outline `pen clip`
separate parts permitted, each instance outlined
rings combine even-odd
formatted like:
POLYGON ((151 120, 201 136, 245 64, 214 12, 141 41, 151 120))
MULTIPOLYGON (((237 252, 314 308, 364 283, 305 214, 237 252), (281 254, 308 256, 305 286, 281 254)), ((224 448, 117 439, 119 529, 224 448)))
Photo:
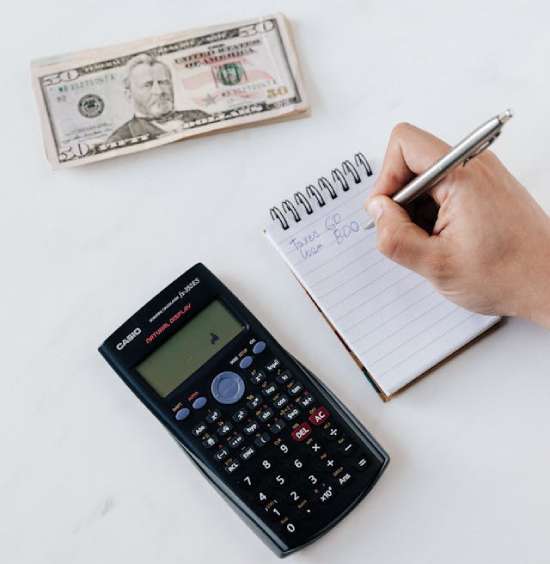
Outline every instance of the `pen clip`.
POLYGON ((485 150, 497 139, 501 132, 499 129, 493 136, 478 147, 476 151, 467 157, 463 162, 463 166, 465 166, 468 162, 468 161, 477 156, 485 150))

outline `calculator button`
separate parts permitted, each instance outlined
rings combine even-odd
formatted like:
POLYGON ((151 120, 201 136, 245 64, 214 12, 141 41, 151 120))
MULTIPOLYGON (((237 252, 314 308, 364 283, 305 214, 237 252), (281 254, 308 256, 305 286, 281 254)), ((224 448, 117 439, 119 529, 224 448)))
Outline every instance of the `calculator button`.
POLYGON ((361 456, 356 460, 355 464, 355 468, 360 471, 364 471, 368 466, 368 460, 365 456, 361 456))
POLYGON ((250 377, 250 381, 254 384, 259 385, 266 380, 266 376, 264 372, 262 371, 258 371, 250 377))
POLYGON ((214 398, 221 404, 233 404, 240 400, 244 393, 245 389, 245 385, 243 379, 236 372, 226 371, 218 374, 213 380, 211 384, 211 392, 214 398))
POLYGON ((246 369, 250 367, 253 362, 253 357, 248 355, 241 359, 239 363, 239 367, 242 369, 246 369))
POLYGON ((261 354, 266 348, 266 343, 263 341, 258 341, 253 345, 252 352, 255 354, 261 354))
POLYGON ((207 426, 204 422, 200 422, 192 428, 191 432, 195 437, 199 437, 207 430, 207 426))
POLYGON ((276 371, 276 370, 281 364, 279 360, 275 358, 276 359, 272 359, 265 367, 266 370, 271 373, 272 372, 276 371))
POLYGON ((250 446, 246 446, 248 447, 245 447, 241 450, 240 455, 241 459, 245 461, 249 460, 255 453, 256 452, 254 448, 250 446))
POLYGON ((299 442, 305 441, 311 434, 312 430, 309 424, 305 422, 303 422, 293 429, 291 433, 291 436, 294 441, 299 442))
POLYGON ((191 411, 187 408, 180 408, 175 414, 175 419, 178 421, 182 421, 188 417, 191 411))
POLYGON ((255 438, 254 444, 259 447, 261 447, 269 443, 271 439, 271 437, 269 433, 265 432, 255 438))
POLYGON ((289 386, 288 392, 291 397, 295 397, 299 395, 303 390, 303 386, 298 382, 296 382, 289 386))
POLYGON ((291 463, 291 468, 294 470, 302 470, 304 466, 304 462, 302 458, 297 457, 293 459, 291 463))
POLYGON ((326 486, 320 493, 318 497, 318 501, 322 504, 327 504, 334 499, 334 490, 332 486, 326 486))
POLYGON ((271 469, 273 465, 272 461, 266 458, 264 458, 260 463, 260 469, 267 471, 271 469))
POLYGON ((277 391, 277 387, 275 384, 271 383, 266 386, 262 389, 262 394, 266 397, 270 397, 277 391))
POLYGON ((313 411, 309 417, 309 421, 314 425, 318 426, 323 424, 329 419, 330 415, 329 411, 325 407, 321 406, 313 411))
POLYGON ((248 396, 247 397, 247 404, 246 404, 249 409, 254 409, 258 408, 261 404, 262 401, 260 397, 256 395, 252 394, 248 396))
POLYGON ((313 396, 307 392, 306 392, 298 399, 296 401, 302 408, 306 409, 310 407, 315 401, 313 396))
POLYGON ((233 428, 233 426, 229 423, 223 423, 217 430, 218 435, 221 437, 225 437, 233 428))
POLYGON ((246 410, 241 408, 236 412, 232 415, 233 422, 234 421, 238 423, 244 420, 246 417, 248 413, 246 410))
POLYGON ((214 447, 212 446, 216 445, 216 441, 214 437, 210 436, 206 436, 203 441, 202 443, 204 447, 208 449, 214 447))
POLYGON ((244 441, 244 437, 241 434, 237 434, 230 437, 227 442, 230 447, 234 449, 239 447, 240 446, 241 446, 244 441))
POLYGON ((345 487, 349 485, 352 481, 352 477, 350 473, 346 471, 345 471, 341 473, 340 473, 337 478, 337 485, 341 487, 345 487))
POLYGON ((270 408, 265 408, 259 413, 258 417, 261 421, 265 423, 266 422, 273 418, 274 414, 274 411, 270 408))
POLYGON ((222 447, 214 454, 214 458, 218 461, 220 461, 220 462, 224 460, 229 456, 229 452, 226 448, 222 447))
POLYGON ((322 446, 319 442, 312 439, 309 439, 306 443, 306 445, 310 450, 313 454, 320 454, 321 450, 322 450, 322 446))
POLYGON ((284 371, 276 377, 276 382, 280 384, 284 384, 290 381, 291 379, 291 375, 288 371, 284 371))
POLYGON ((269 485, 271 485, 276 488, 281 488, 288 484, 289 479, 286 475, 282 474, 278 473, 280 474, 277 474, 270 480, 269 485))
POLYGON ((254 421, 253 421, 243 427, 243 432, 247 435, 251 435, 258 431, 260 427, 258 423, 254 421))
POLYGON ((284 394, 280 393, 273 398, 272 403, 275 408, 279 410, 289 403, 289 397, 284 394))
POLYGON ((250 475, 246 475, 242 478, 241 483, 245 488, 249 489, 255 486, 257 481, 255 477, 254 476, 249 474, 250 475))
POLYGON ((322 461, 323 466, 326 470, 331 471, 336 469, 336 461, 333 457, 328 456, 322 461))
POLYGON ((240 463, 235 459, 229 459, 225 464, 225 470, 230 474, 234 473, 240 466, 240 463))
POLYGON ((317 474, 313 473, 309 473, 305 480, 305 482, 310 486, 315 486, 319 484, 320 482, 320 478, 317 474))
POLYGON ((275 447, 275 452, 279 454, 281 456, 286 456, 290 453, 290 449, 287 443, 284 442, 281 438, 277 438, 273 443, 275 447))
POLYGON ((341 432, 339 428, 335 426, 332 426, 328 428, 327 435, 330 440, 336 440, 340 438, 341 436, 341 432))
POLYGON ((289 422, 291 422, 298 418, 300 414, 300 410, 297 407, 293 407, 289 409, 282 414, 284 419, 289 422))
POLYGON ((217 421, 221 418, 221 412, 218 410, 211 410, 206 417, 206 421, 209 423, 213 423, 217 421))
POLYGON ((193 401, 192 405, 193 409, 198 410, 202 408, 206 405, 207 401, 206 397, 200 396, 193 401))
POLYGON ((274 422, 269 425, 268 426, 269 431, 273 434, 277 434, 282 431, 285 427, 286 425, 284 421, 280 419, 276 419, 274 422))
POLYGON ((341 452, 346 456, 350 455, 354 452, 355 448, 355 444, 353 442, 349 441, 346 440, 340 447, 341 452))

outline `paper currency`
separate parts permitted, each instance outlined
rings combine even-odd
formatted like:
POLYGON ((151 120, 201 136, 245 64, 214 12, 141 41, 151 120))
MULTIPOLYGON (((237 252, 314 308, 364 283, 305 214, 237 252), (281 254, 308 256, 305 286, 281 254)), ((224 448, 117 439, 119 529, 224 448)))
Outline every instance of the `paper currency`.
POLYGON ((281 14, 253 20, 177 33, 126 44, 32 61, 31 68, 34 88, 38 103, 47 157, 54 167, 74 166, 143 150, 204 133, 268 120, 292 117, 306 112, 308 108, 287 21, 281 14))

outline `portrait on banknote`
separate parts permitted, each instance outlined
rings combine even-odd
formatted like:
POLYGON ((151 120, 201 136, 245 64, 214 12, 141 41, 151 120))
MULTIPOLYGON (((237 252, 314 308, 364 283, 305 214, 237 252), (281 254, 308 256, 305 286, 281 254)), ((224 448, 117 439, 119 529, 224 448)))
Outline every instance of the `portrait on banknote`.
POLYGON ((208 117, 209 114, 199 109, 174 110, 174 89, 171 69, 166 63, 146 53, 141 53, 131 58, 126 65, 126 74, 123 79, 124 89, 134 109, 133 117, 115 130, 107 139, 107 144, 123 140, 135 138, 148 134, 152 139, 164 134, 180 131, 183 127, 183 123, 208 117))
POLYGON ((306 115, 308 108, 287 21, 281 14, 268 17, 146 39, 131 43, 38 60, 32 63, 33 83, 38 103, 48 159, 55 166, 72 166, 147 149, 195 135, 225 128, 233 128, 263 121, 306 115))

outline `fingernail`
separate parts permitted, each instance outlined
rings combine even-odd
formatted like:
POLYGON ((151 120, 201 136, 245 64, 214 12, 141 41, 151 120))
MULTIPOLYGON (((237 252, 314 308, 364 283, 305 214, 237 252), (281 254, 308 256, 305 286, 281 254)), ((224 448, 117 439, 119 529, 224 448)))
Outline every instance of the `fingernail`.
POLYGON ((383 206, 379 198, 374 197, 367 205, 367 212, 376 223, 382 215, 383 211, 383 206))

